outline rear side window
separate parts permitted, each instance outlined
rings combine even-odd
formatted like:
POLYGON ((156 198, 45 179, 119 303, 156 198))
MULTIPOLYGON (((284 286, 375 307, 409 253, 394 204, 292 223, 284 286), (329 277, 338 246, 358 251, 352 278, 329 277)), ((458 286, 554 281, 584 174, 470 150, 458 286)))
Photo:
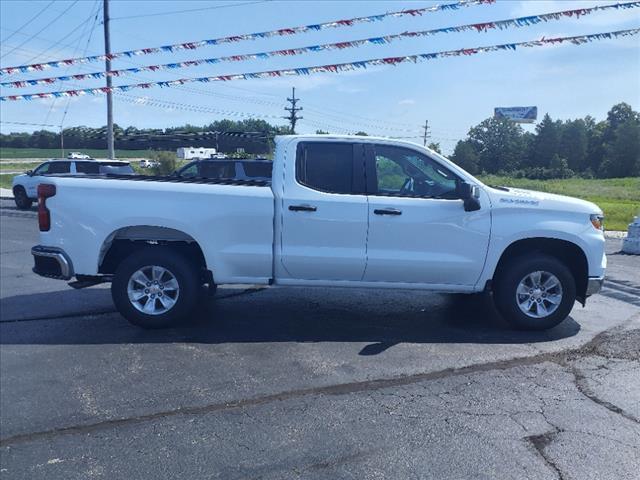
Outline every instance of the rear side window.
POLYGON ((51 162, 47 173, 52 174, 57 174, 70 173, 70 162, 51 162))
POLYGON ((127 175, 135 173, 133 169, 130 164, 116 163, 112 163, 100 162, 99 167, 99 174, 116 174, 127 175))
POLYGON ((231 179, 235 178, 235 165, 231 162, 209 162, 205 161, 200 163, 200 176, 205 178, 222 179, 231 179))
POLYGON ((99 174, 99 165, 95 162, 76 162, 76 172, 86 174, 99 174))
POLYGON ((296 178, 298 182, 313 189, 331 193, 349 194, 353 192, 353 172, 354 168, 353 157, 354 145, 349 143, 311 142, 303 142, 298 145, 296 164, 296 178))

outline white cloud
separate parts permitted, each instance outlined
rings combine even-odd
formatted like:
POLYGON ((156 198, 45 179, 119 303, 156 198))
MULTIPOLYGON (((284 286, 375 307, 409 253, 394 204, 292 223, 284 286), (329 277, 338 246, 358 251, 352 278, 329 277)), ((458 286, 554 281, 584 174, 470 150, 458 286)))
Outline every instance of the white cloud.
POLYGON ((407 99, 403 99, 398 102, 398 105, 413 105, 417 102, 413 99, 409 98, 407 99))

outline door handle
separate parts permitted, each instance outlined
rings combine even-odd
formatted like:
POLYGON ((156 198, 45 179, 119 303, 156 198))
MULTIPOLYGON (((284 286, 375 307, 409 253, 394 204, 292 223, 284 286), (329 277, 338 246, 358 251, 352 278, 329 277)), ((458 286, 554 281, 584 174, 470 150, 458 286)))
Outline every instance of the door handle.
POLYGON ((317 207, 309 205, 291 205, 288 207, 290 211, 302 211, 315 212, 317 209, 317 207))
POLYGON ((403 211, 393 208, 390 208, 386 209, 376 209, 374 210, 374 214, 379 215, 401 215, 403 211))

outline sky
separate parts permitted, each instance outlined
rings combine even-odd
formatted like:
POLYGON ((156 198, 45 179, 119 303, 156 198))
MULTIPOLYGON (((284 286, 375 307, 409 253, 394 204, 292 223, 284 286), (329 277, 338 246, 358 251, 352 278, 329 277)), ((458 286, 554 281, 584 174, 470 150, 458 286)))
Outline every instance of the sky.
MULTIPOLYGON (((640 35, 574 46, 569 44, 433 60, 423 63, 378 67, 338 74, 324 73, 307 76, 191 84, 176 88, 153 88, 114 95, 114 120, 118 125, 142 128, 162 128, 189 124, 204 125, 221 118, 241 119, 253 117, 284 125, 284 106, 293 86, 303 108, 297 133, 313 133, 318 129, 339 133, 351 133, 361 130, 373 135, 405 137, 421 143, 422 126, 428 119, 432 141, 439 143, 447 154, 472 126, 493 115, 493 107, 538 106, 539 120, 547 112, 554 118, 569 119, 590 115, 603 120, 612 105, 625 101, 640 111, 640 35)), ((298 26, 452 2, 443 1, 198 1, 110 0, 111 48, 113 52, 298 26)), ((146 72, 114 79, 114 85, 328 64, 540 39, 544 37, 571 36, 640 27, 640 8, 593 13, 580 19, 566 18, 525 28, 444 34, 377 45, 241 62, 229 62, 169 71, 146 72)), ((612 3, 604 1, 563 0, 535 1, 498 0, 495 4, 475 6, 314 32, 198 48, 194 50, 113 60, 113 69, 298 47, 497 20, 612 3)), ((0 0, 0 67, 104 53, 101 0, 0 0)), ((94 127, 106 125, 106 99, 105 95, 0 103, 0 132, 37 130, 44 127, 7 123, 12 122, 56 125, 49 130, 82 125, 94 127)), ((104 79, 41 85, 22 89, 1 88, 0 95, 40 92, 104 86, 104 79)), ((4 77, 2 81, 48 77, 104 70, 103 62, 4 77)))

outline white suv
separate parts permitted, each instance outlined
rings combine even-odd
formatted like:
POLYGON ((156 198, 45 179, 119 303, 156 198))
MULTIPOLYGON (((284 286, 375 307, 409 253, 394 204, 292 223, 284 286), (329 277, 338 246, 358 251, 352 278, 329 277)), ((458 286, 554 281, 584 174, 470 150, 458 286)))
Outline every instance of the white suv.
POLYGON ((67 157, 69 159, 74 159, 87 160, 92 158, 88 155, 84 154, 80 152, 70 152, 67 157))
POLYGON ((41 181, 43 175, 54 174, 87 174, 91 175, 112 174, 122 174, 129 175, 135 173, 129 162, 120 161, 84 159, 80 160, 52 159, 43 163, 36 168, 14 177, 12 183, 12 188, 16 205, 20 209, 29 209, 33 202, 37 200, 37 186, 41 181))

